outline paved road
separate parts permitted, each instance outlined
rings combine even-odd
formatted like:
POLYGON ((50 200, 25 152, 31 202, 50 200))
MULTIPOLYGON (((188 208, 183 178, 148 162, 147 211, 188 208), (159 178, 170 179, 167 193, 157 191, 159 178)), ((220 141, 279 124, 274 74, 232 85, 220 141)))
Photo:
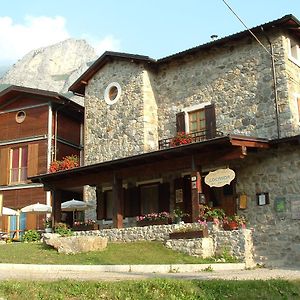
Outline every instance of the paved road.
POLYGON ((49 281, 53 280, 64 279, 102 281, 138 280, 142 279, 155 278, 193 279, 203 280, 220 279, 237 280, 256 279, 261 279, 263 280, 275 278, 279 278, 291 280, 300 280, 300 269, 265 269, 243 270, 234 270, 205 272, 207 271, 188 273, 144 273, 122 272, 113 272, 81 271, 79 272, 75 270, 32 270, 28 269, 27 271, 13 270, 0 270, 0 280, 6 280, 10 279, 21 280, 44 280, 49 281))

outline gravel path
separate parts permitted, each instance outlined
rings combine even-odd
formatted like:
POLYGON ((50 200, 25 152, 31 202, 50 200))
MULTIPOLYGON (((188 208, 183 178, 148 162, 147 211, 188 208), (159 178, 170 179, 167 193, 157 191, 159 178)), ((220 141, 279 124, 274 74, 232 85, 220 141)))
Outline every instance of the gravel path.
POLYGON ((258 280, 256 279, 264 280, 278 278, 289 280, 300 280, 300 269, 269 269, 261 268, 263 269, 226 271, 210 271, 212 272, 204 271, 195 273, 143 273, 121 272, 113 272, 77 271, 52 270, 44 271, 30 270, 19 272, 15 270, 0 270, 0 280, 6 280, 10 279, 21 280, 39 280, 48 281, 62 279, 85 280, 117 281, 124 280, 136 280, 152 278, 161 278, 188 279, 209 280, 216 279, 239 280, 258 280))

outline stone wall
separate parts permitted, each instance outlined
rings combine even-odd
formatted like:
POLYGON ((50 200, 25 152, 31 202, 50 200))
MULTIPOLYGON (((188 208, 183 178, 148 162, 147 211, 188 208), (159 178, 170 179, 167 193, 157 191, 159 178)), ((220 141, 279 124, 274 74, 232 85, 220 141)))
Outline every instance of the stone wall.
POLYGON ((74 232, 75 235, 96 235, 102 237, 107 237, 109 242, 124 242, 147 241, 158 241, 167 242, 168 246, 191 255, 199 255, 205 253, 206 258, 208 252, 212 252, 212 257, 215 253, 220 254, 225 250, 226 251, 238 259, 246 262, 248 266, 253 265, 252 254, 252 233, 249 229, 230 231, 219 230, 214 227, 209 227, 209 236, 211 237, 211 241, 207 241, 203 244, 202 239, 184 240, 178 240, 181 242, 169 242, 169 233, 180 228, 188 228, 194 225, 189 223, 187 224, 158 225, 141 227, 134 227, 118 229, 106 229, 95 231, 90 231, 74 232), (212 245, 213 250, 209 249, 212 245))
POLYGON ((142 153, 151 149, 156 146, 153 141, 157 136, 157 126, 152 126, 157 124, 155 111, 156 107, 152 100, 147 103, 149 109, 153 110, 153 114, 144 115, 145 108, 143 98, 145 92, 151 99, 147 81, 147 75, 142 65, 134 63, 121 61, 116 61, 105 65, 90 81, 86 89, 85 106, 85 164, 90 164, 110 160, 142 153), (109 83, 114 82, 119 83, 122 89, 120 98, 114 105, 108 105, 104 99, 104 92, 109 83), (145 126, 147 126, 147 135, 145 135, 145 126), (148 136, 154 136, 152 139, 148 136))
MULTIPOLYGON (((253 38, 245 38, 239 41, 231 42, 179 58, 173 59, 169 62, 157 64, 155 71, 140 63, 118 60, 109 62, 100 69, 89 82, 86 88, 85 105, 85 164, 89 164, 133 155, 155 150, 158 146, 158 139, 174 136, 176 129, 175 117, 178 112, 185 108, 205 103, 214 103, 216 108, 217 130, 226 134, 239 134, 269 138, 277 138, 277 131, 275 114, 274 89, 274 83, 272 75, 272 61, 270 56, 253 38), (122 89, 121 97, 116 104, 108 105, 104 100, 104 90, 110 82, 118 82, 122 89)), ((285 32, 268 33, 274 47, 278 94, 279 116, 282 136, 291 135, 299 130, 299 123, 296 119, 296 108, 294 98, 295 90, 299 91, 299 67, 292 64, 287 55, 288 50, 285 32), (292 76, 294 81, 290 80, 292 76)), ((266 39, 263 35, 259 37, 268 50, 269 45, 266 39)))
POLYGON ((289 122, 286 123, 283 129, 283 137, 288 131, 289 135, 293 134, 299 134, 300 124, 299 120, 300 118, 299 114, 298 109, 297 97, 300 97, 300 63, 296 63, 290 59, 289 52, 289 39, 299 44, 299 40, 297 41, 294 37, 290 35, 286 35, 283 40, 283 44, 285 52, 285 64, 283 65, 285 68, 285 72, 286 76, 285 79, 287 83, 288 89, 285 93, 288 93, 288 97, 290 101, 288 103, 284 102, 280 103, 280 109, 281 115, 291 115, 292 117, 289 122))
POLYGON ((245 215, 249 222, 249 226, 254 228, 253 240, 254 246, 255 261, 259 263, 273 266, 288 265, 300 265, 300 220, 292 218, 292 210, 293 201, 300 201, 300 178, 299 167, 300 157, 299 146, 281 146, 277 149, 248 157, 235 166, 237 181, 237 194, 246 194, 248 198, 248 208, 238 213, 245 215), (256 193, 269 193, 270 204, 259 206, 257 203, 256 193), (275 208, 275 201, 279 198, 283 198, 285 202, 285 207, 282 212, 278 212, 275 208))
MULTIPOLYGON (((171 137, 176 133, 175 120, 176 113, 187 107, 207 102, 214 103, 216 108, 217 129, 225 134, 239 134, 270 138, 276 137, 274 93, 270 55, 253 39, 245 39, 238 42, 229 42, 224 45, 175 60, 161 67, 155 81, 158 93, 159 113, 159 137, 171 137)), ((276 67, 278 78, 279 98, 287 102, 287 81, 282 79, 286 76, 284 65, 282 39, 280 35, 272 36, 276 58, 276 67)), ((281 118, 282 124, 290 120, 290 116, 285 113, 281 118)), ((269 50, 269 46, 263 36, 260 38, 269 50)))

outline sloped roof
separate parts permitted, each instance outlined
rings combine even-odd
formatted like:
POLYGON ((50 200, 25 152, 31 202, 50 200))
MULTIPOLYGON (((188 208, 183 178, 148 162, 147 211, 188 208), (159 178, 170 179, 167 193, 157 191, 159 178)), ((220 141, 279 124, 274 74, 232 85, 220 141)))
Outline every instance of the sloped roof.
MULTIPOLYGON (((171 55, 157 60, 151 58, 147 56, 132 54, 123 53, 108 51, 103 54, 70 86, 69 90, 78 95, 84 96, 85 92, 85 87, 90 79, 108 62, 114 59, 133 61, 146 63, 156 65, 167 62, 173 59, 182 57, 195 53, 199 51, 208 49, 214 46, 221 45, 229 41, 238 40, 246 36, 250 36, 251 35, 248 30, 245 30, 240 32, 194 47, 171 55)), ((251 28, 251 32, 261 32, 262 28, 264 30, 277 27, 282 27, 291 30, 300 37, 300 21, 296 17, 291 14, 282 17, 273 21, 251 28)))
POLYGON ((12 85, 0 92, 0 108, 4 106, 7 102, 17 98, 21 95, 26 95, 30 97, 35 97, 42 101, 50 101, 57 105, 66 105, 68 108, 68 110, 72 110, 74 112, 79 116, 79 115, 83 116, 84 107, 80 105, 68 98, 56 92, 33 88, 26 87, 22 86, 12 85))

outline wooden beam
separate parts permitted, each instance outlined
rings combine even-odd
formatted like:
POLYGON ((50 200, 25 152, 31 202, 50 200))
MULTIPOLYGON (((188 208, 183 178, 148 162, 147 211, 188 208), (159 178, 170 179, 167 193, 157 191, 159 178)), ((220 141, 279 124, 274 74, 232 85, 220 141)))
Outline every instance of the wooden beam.
POLYGON ((114 173, 113 184, 112 194, 113 200, 113 227, 116 228, 123 228, 123 194, 122 179, 117 177, 114 173))
POLYGON ((231 144, 231 145, 236 146, 241 146, 257 148, 265 148, 265 149, 270 147, 268 143, 266 142, 252 141, 248 141, 236 139, 235 140, 234 138, 230 140, 231 144))
POLYGON ((58 189, 54 189, 56 190, 52 190, 52 224, 56 225, 54 224, 61 222, 61 211, 62 195, 62 191, 58 189))

